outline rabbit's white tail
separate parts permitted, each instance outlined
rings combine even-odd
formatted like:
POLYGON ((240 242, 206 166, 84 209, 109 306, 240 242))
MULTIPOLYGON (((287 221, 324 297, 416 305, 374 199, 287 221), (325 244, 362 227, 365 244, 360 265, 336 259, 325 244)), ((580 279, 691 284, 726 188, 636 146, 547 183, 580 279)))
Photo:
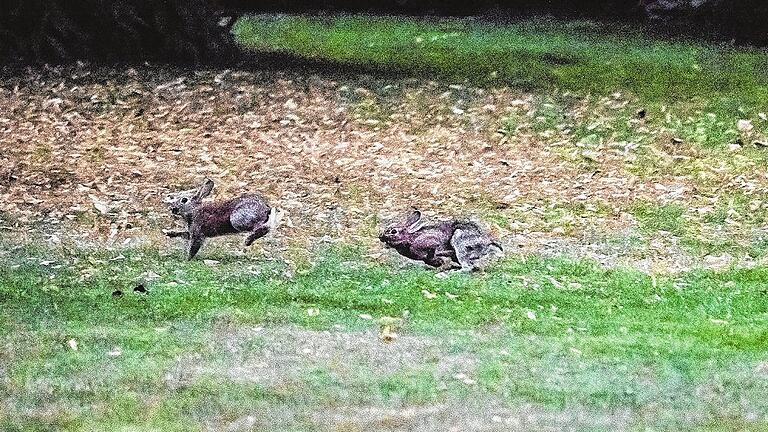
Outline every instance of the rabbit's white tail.
POLYGON ((267 223, 270 229, 270 230, 274 230, 279 226, 282 219, 283 213, 282 211, 278 211, 276 207, 271 208, 267 223))

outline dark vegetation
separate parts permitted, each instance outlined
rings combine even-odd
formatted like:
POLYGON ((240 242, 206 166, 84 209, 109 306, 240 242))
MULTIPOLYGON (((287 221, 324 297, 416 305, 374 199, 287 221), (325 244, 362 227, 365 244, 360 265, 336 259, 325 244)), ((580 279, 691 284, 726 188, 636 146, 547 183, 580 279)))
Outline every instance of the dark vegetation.
POLYGON ((275 0, 262 1, 243 0, 220 0, 215 3, 220 7, 263 12, 320 12, 324 11, 339 12, 360 12, 410 14, 465 15, 477 15, 492 11, 506 10, 512 13, 544 13, 565 15, 639 16, 644 5, 636 0, 569 1, 565 0, 533 1, 527 0, 480 0, 474 1, 452 0, 275 0))
POLYGON ((206 0, 91 0, 76 1, 58 0, 4 0, 0 9, 0 58, 7 62, 49 62, 56 63, 75 60, 96 60, 113 62, 152 61, 170 61, 201 64, 222 61, 232 57, 236 50, 226 27, 219 26, 212 5, 206 0))
MULTIPOLYGON (((241 45, 257 53, 273 52, 340 65, 366 67, 372 70, 470 82, 484 86, 508 85, 515 88, 554 90, 559 89, 605 95, 621 90, 642 97, 643 101, 690 102, 691 97, 698 97, 734 125, 742 113, 733 111, 751 106, 762 113, 766 94, 765 74, 768 58, 762 50, 735 48, 718 49, 715 44, 693 41, 667 40, 631 26, 596 23, 590 20, 526 19, 507 24, 480 22, 473 18, 453 18, 428 21, 420 18, 339 15, 324 17, 259 15, 240 19, 233 30, 241 45)), ((707 133, 708 137, 725 142, 717 134, 707 133)))
POLYGON ((622 0, 580 1, 481 0, 469 2, 460 0, 272 0, 263 1, 243 0, 86 0, 75 2, 63 0, 5 0, 0 10, 0 58, 6 63, 58 63, 76 60, 95 60, 111 62, 154 61, 192 63, 212 63, 232 59, 237 52, 227 31, 229 27, 220 25, 217 12, 227 14, 243 12, 299 12, 313 14, 344 12, 360 12, 428 15, 478 15, 493 19, 546 14, 569 18, 613 19, 630 20, 650 24, 661 32, 701 37, 732 38, 738 42, 764 44, 768 41, 768 34, 763 25, 768 15, 768 3, 758 0, 706 0, 695 6, 688 0, 622 0))

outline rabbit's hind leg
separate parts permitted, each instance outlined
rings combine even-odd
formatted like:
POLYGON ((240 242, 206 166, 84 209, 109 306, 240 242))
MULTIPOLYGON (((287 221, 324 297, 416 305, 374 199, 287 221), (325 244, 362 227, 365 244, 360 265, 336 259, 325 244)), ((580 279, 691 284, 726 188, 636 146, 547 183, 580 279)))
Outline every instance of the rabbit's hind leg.
POLYGON ((247 247, 251 245, 254 241, 266 235, 269 231, 269 226, 265 224, 259 226, 252 230, 248 236, 245 241, 245 246, 247 247))
POLYGON ((236 208, 229 217, 229 221, 234 229, 239 232, 251 232, 255 231, 265 224, 268 215, 266 213, 262 208, 250 203, 245 203, 236 208))

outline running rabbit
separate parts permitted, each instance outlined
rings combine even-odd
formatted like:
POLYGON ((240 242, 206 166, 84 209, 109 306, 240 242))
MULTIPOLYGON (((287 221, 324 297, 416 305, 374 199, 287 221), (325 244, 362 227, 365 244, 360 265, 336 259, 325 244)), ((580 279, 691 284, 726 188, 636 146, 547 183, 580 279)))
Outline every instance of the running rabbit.
POLYGON ((250 246, 255 240, 264 236, 274 227, 275 209, 270 207, 261 196, 253 194, 243 196, 225 201, 206 203, 201 202, 211 193, 215 182, 206 178, 202 185, 195 189, 169 194, 163 200, 173 214, 181 218, 187 226, 187 231, 163 231, 170 238, 181 237, 187 240, 187 259, 191 260, 196 255, 206 238, 239 233, 249 233, 245 241, 245 246, 250 246))
POLYGON ((487 234, 476 224, 471 222, 452 220, 430 224, 422 220, 421 211, 415 210, 404 221, 391 224, 380 234, 379 239, 388 246, 394 248, 402 255, 415 260, 421 261, 442 271, 458 269, 465 271, 472 271, 483 267, 491 257, 502 254, 503 248, 487 234))

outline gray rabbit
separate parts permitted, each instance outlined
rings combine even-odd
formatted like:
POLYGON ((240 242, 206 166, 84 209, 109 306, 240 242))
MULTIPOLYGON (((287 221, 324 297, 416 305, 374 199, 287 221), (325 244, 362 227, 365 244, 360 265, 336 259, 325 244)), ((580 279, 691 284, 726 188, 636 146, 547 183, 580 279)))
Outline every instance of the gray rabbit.
POLYGON ((169 238, 181 237, 187 240, 187 257, 190 261, 196 255, 206 238, 239 233, 249 233, 245 241, 245 246, 249 246, 256 240, 267 234, 274 225, 275 215, 275 209, 271 208, 261 196, 252 194, 224 201, 205 203, 201 201, 210 194, 214 186, 214 182, 206 178, 202 185, 197 188, 180 192, 168 194, 163 200, 173 214, 181 218, 187 226, 187 231, 164 231, 169 238))
POLYGON ((473 222, 453 220, 430 224, 424 221, 420 211, 415 210, 402 221, 391 224, 380 234, 379 239, 388 246, 395 249, 402 255, 415 260, 421 261, 441 271, 460 269, 465 272, 480 269, 486 265, 490 259, 503 253, 501 245, 484 232, 480 226, 473 222))

